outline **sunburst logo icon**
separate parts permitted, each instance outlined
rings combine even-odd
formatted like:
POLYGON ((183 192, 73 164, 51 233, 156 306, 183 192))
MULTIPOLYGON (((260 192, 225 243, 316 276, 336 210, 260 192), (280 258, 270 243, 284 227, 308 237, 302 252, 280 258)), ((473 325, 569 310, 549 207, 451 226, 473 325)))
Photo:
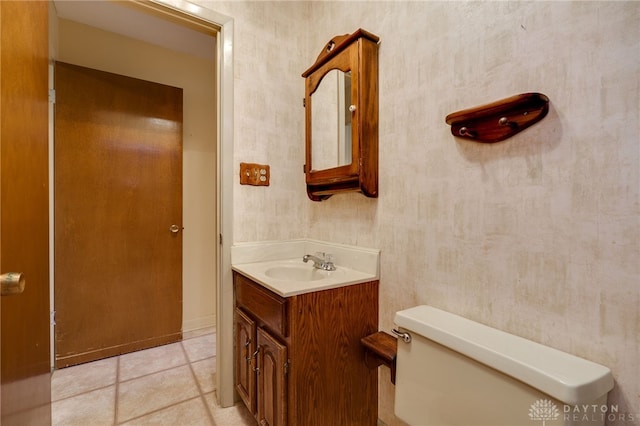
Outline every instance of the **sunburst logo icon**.
POLYGON ((529 409, 529 416, 531 420, 538 421, 542 421, 543 426, 545 426, 546 421, 552 421, 558 419, 560 413, 555 403, 550 400, 546 399, 541 399, 533 403, 529 409))

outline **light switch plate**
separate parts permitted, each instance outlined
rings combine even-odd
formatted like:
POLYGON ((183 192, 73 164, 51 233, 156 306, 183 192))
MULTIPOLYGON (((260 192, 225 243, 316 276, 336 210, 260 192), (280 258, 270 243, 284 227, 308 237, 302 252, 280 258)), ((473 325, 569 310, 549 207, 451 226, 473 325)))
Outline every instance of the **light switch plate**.
POLYGON ((265 165, 253 163, 240 163, 240 185, 269 186, 270 176, 270 165, 265 165))

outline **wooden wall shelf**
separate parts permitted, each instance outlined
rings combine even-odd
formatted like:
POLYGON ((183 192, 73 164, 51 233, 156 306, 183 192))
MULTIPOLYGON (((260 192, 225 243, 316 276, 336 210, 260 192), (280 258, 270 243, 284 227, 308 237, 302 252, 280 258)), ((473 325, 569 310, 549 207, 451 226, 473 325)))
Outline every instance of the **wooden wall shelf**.
POLYGON ((361 343, 365 349, 365 363, 370 368, 376 368, 381 365, 385 365, 390 368, 390 374, 391 382, 395 385, 396 371, 397 343, 398 339, 383 331, 379 331, 361 339, 361 343))
POLYGON ((516 134, 543 119, 548 113, 549 98, 541 93, 524 93, 484 105, 452 113, 446 116, 446 123, 451 125, 451 131, 454 136, 485 143, 492 143, 504 140, 516 134))

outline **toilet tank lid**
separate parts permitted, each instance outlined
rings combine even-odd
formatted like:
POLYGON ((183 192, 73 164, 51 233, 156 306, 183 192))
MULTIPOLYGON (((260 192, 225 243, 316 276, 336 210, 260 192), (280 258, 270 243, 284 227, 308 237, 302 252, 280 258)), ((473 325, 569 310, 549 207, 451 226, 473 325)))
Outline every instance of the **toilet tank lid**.
POLYGON ((394 323, 404 330, 418 334, 525 383, 567 404, 589 403, 608 393, 613 387, 613 378, 609 368, 584 359, 502 331, 438 309, 427 305, 421 305, 396 313, 394 323))

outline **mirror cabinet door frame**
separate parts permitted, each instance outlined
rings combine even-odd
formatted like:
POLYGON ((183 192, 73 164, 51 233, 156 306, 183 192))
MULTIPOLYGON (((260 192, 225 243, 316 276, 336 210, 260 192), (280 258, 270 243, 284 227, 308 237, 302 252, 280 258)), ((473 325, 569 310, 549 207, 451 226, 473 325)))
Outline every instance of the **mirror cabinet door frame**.
POLYGON ((312 67, 302 74, 305 79, 305 172, 308 196, 311 200, 321 201, 339 192, 358 191, 369 197, 378 197, 378 37, 361 29, 351 34, 334 37, 325 47, 312 67), (355 108, 351 113, 351 163, 321 170, 313 169, 313 140, 312 127, 313 96, 325 76, 332 70, 351 71, 351 103, 355 108))
POLYGON ((359 112, 357 108, 351 112, 352 116, 351 143, 352 163, 323 170, 314 169, 312 146, 313 131, 312 127, 313 95, 330 71, 337 70, 346 73, 351 71, 351 103, 357 106, 358 94, 358 71, 352 69, 352 64, 357 64, 358 51, 356 45, 352 45, 341 55, 337 56, 322 66, 310 76, 306 80, 305 112, 306 120, 306 163, 307 181, 319 183, 329 183, 336 180, 337 175, 342 178, 346 176, 356 178, 359 170, 359 147, 357 143, 358 125, 357 115, 359 112))

